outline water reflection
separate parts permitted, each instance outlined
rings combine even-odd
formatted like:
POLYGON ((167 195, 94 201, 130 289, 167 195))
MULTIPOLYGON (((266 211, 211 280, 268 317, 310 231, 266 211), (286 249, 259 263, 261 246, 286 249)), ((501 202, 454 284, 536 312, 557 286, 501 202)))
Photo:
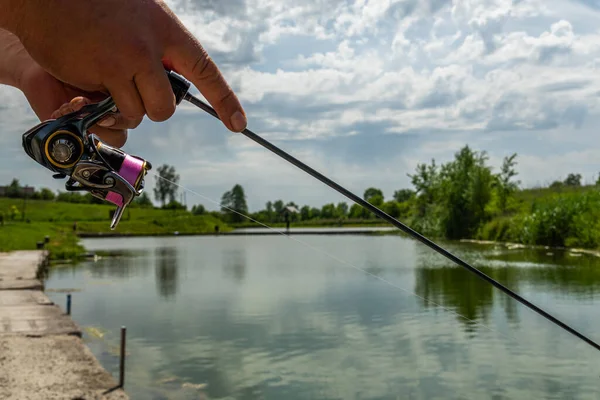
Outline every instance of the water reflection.
MULTIPOLYGON (((600 259, 594 256, 575 254, 568 251, 541 249, 508 249, 503 246, 463 246, 457 252, 454 248, 450 250, 469 262, 484 273, 518 294, 533 288, 538 292, 568 295, 570 299, 586 300, 590 301, 596 299, 600 290, 600 259)), ((472 321, 457 317, 470 330, 475 329, 476 321, 488 322, 495 303, 501 306, 508 321, 514 323, 519 323, 518 308, 522 306, 518 302, 467 270, 437 255, 423 253, 417 258, 415 276, 415 293, 425 298, 452 310, 472 321)), ((433 303, 422 300, 423 307, 435 307, 433 303)))
POLYGON ((245 249, 223 249, 223 269, 226 275, 238 284, 242 283, 245 277, 246 273, 246 253, 245 249))
MULTIPOLYGON (((494 331, 480 330, 474 335, 475 326, 456 316, 436 309, 429 304, 368 275, 342 265, 287 240, 259 237, 151 239, 133 240, 131 246, 147 249, 136 261, 115 260, 116 269, 133 269, 130 279, 113 280, 110 285, 100 288, 89 284, 78 298, 74 318, 82 325, 101 326, 109 332, 105 337, 118 343, 118 328, 126 323, 128 330, 127 392, 134 398, 163 399, 199 398, 199 391, 183 385, 207 384, 203 391, 208 399, 342 399, 536 398, 591 398, 599 390, 589 350, 540 319, 524 317, 523 307, 474 275, 401 238, 327 237, 315 238, 333 254, 461 314, 519 338, 515 343, 494 331), (155 274, 139 274, 153 265, 155 274)), ((509 287, 551 307, 567 301, 579 307, 578 322, 587 321, 590 331, 600 330, 591 298, 582 299, 577 290, 568 292, 570 284, 585 289, 585 296, 596 293, 600 279, 589 259, 581 264, 552 264, 544 253, 532 254, 498 248, 461 246, 450 249, 509 287), (501 258, 504 251, 511 261, 501 258)), ((86 275, 99 266, 90 262, 68 274, 52 274, 49 287, 79 287, 75 279, 94 282, 103 275, 86 275)), ((118 370, 118 359, 104 354, 100 346, 92 348, 115 375, 118 370)), ((112 271, 104 265, 98 271, 112 271)))
POLYGON ((176 296, 178 289, 178 270, 179 266, 178 261, 178 252, 176 247, 159 247, 155 249, 155 271, 157 292, 164 299, 171 300, 176 296))

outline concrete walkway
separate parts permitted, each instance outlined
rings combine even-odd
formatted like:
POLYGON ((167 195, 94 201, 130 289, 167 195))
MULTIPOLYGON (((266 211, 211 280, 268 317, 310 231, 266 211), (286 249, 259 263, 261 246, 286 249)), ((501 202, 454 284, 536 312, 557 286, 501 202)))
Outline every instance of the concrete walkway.
POLYGON ((0 253, 0 399, 63 399, 70 400, 93 399, 120 400, 129 398, 122 390, 114 390, 117 385, 116 381, 99 363, 81 339, 81 331, 71 318, 67 315, 42 292, 43 284, 40 278, 40 272, 46 263, 47 255, 46 251, 23 251, 10 253, 0 253))

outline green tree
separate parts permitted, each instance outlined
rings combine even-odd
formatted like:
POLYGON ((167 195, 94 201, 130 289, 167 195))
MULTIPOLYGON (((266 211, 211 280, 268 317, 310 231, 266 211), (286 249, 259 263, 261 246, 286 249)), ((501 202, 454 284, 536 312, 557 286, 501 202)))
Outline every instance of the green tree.
POLYGON ((361 205, 354 203, 350 208, 349 214, 349 218, 356 219, 358 219, 363 218, 365 210, 364 209, 361 205))
POLYGON ((402 189, 394 192, 393 197, 395 201, 401 203, 410 200, 415 194, 414 190, 408 189, 402 189))
POLYGON ((138 206, 141 207, 153 207, 153 204, 147 192, 145 190, 141 195, 134 199, 133 203, 138 206))
POLYGON ((367 189, 366 189, 363 196, 364 200, 371 202, 371 198, 372 199, 376 197, 380 197, 383 201, 384 196, 382 191, 381 190, 376 188, 371 187, 367 189))
POLYGON ((284 202, 282 200, 278 200, 273 203, 273 210, 278 217, 283 210, 284 206, 284 202))
POLYGON ((427 215, 428 211, 436 200, 437 192, 439 189, 439 171, 434 158, 429 165, 419 163, 416 168, 416 172, 414 175, 406 174, 411 178, 411 182, 415 188, 416 203, 417 213, 417 217, 421 218, 427 215))
POLYGON ((194 205, 191 210, 192 214, 197 215, 202 215, 206 213, 206 209, 205 208, 202 204, 197 204, 199 205, 194 205))
POLYGON ((490 167, 486 166, 487 156, 485 152, 479 153, 471 150, 469 146, 464 146, 455 156, 455 160, 442 166, 440 175, 441 191, 440 195, 441 209, 441 228, 444 235, 450 239, 457 239, 471 236, 485 219, 485 208, 491 198, 491 194, 493 178, 490 167))
POLYGON ((382 206, 382 211, 383 211, 391 216, 395 218, 399 218, 400 214, 400 210, 399 203, 396 201, 392 200, 392 201, 385 202, 382 206))
POLYGON ((51 190, 47 188, 42 188, 42 190, 40 192, 40 198, 43 200, 50 200, 50 201, 55 199, 55 193, 51 190))
POLYGON ((339 202, 336 207, 336 214, 338 218, 343 218, 347 217, 348 212, 349 208, 348 204, 345 202, 339 202))
POLYGON ((269 200, 266 204, 266 212, 267 220, 271 222, 275 221, 273 203, 270 201, 269 200))
POLYGON ((7 188, 6 192, 6 196, 10 198, 16 198, 20 196, 19 189, 20 191, 20 184, 18 179, 14 178, 11 183, 7 188))
POLYGON ((576 174, 570 173, 564 181, 565 186, 581 186, 581 178, 582 178, 581 174, 576 174))
POLYGON ((309 206, 307 204, 300 209, 300 212, 301 220, 305 221, 311 219, 311 210, 309 206))
POLYGON ((333 203, 329 203, 329 204, 324 205, 321 210, 321 218, 325 219, 329 219, 337 217, 336 216, 336 209, 334 204, 333 203))
POLYGON ((169 202, 175 202, 177 194, 180 177, 176 172, 175 167, 164 164, 157 169, 158 175, 156 179, 154 191, 155 199, 162 203, 163 207, 169 202))
POLYGON ((499 208, 502 213, 506 211, 508 200, 518 188, 520 181, 512 181, 512 178, 518 175, 514 168, 516 164, 515 158, 518 154, 514 153, 509 157, 504 158, 500 173, 496 177, 496 185, 498 197, 498 204, 499 208))
POLYGON ((248 210, 245 193, 243 187, 237 183, 231 190, 223 194, 221 201, 221 211, 228 215, 229 219, 233 222, 240 222, 244 219, 244 215, 248 214, 248 210), (243 214, 243 215, 237 214, 239 213, 243 214), (235 210, 236 212, 230 211, 235 210))
POLYGON ((321 217, 321 213, 319 208, 313 207, 311 207, 310 212, 310 219, 317 219, 321 217))

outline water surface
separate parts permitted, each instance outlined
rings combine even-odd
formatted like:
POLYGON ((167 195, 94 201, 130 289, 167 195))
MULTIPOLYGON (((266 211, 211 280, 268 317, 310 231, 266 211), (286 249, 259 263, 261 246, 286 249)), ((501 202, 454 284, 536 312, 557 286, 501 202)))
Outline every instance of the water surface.
MULTIPOLYGON (((51 290, 73 289, 73 319, 87 330, 85 340, 106 369, 117 377, 120 326, 127 326, 127 360, 126 389, 132 399, 559 399, 600 399, 600 352, 547 321, 472 274, 415 241, 398 236, 302 235, 297 238, 321 250, 317 251, 284 236, 179 237, 166 238, 88 239, 83 243, 89 250, 118 250, 132 253, 128 256, 103 259, 52 269, 47 284, 51 299, 64 306, 65 294, 51 290)), ((593 338, 600 341, 600 260, 593 257, 549 250, 527 250, 485 245, 444 244, 447 248, 527 298, 593 338)))

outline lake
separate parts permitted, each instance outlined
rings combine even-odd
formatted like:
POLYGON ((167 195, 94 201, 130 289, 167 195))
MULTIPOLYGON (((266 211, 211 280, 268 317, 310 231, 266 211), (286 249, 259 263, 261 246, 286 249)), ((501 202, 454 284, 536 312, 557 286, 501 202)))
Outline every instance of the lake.
MULTIPOLYGON (((53 268, 47 281, 48 296, 64 308, 67 296, 62 290, 72 290, 72 317, 85 331, 84 340, 106 369, 118 379, 120 327, 127 327, 126 390, 133 399, 568 399, 600 399, 600 352, 525 307, 484 281, 416 241, 399 236, 341 235, 303 235, 295 237, 275 236, 225 236, 86 239, 83 244, 91 251, 107 250, 124 252, 121 256, 53 268)), ((497 245, 443 243, 444 247, 595 340, 600 340, 600 258, 553 250, 512 249, 497 245)))

